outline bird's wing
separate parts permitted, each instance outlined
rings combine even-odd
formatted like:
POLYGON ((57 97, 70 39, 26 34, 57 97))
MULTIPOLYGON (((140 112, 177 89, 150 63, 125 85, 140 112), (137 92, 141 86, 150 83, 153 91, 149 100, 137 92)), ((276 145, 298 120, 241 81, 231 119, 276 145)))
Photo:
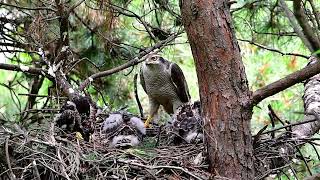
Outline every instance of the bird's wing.
POLYGON ((171 63, 170 66, 170 73, 171 79, 176 88, 176 91, 178 96, 182 102, 189 102, 190 98, 191 98, 189 92, 188 86, 183 73, 181 69, 177 64, 173 63, 171 63))
POLYGON ((140 83, 142 86, 145 92, 147 93, 146 88, 145 82, 143 74, 143 70, 141 69, 143 68, 141 65, 140 70, 140 83))

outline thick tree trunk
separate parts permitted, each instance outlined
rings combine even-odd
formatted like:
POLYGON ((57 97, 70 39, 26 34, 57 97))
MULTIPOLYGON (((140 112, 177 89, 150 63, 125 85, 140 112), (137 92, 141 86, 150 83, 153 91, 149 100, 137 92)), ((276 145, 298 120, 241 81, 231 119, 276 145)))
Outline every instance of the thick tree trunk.
POLYGON ((184 0, 181 3, 181 9, 183 21, 189 40, 196 65, 196 69, 198 77, 201 101, 203 109, 202 115, 205 125, 205 135, 207 143, 210 165, 210 170, 214 175, 219 176, 237 179, 254 179, 253 155, 250 127, 250 121, 252 114, 252 110, 250 106, 251 94, 249 90, 244 68, 241 58, 239 47, 236 41, 228 5, 228 1, 220 0, 209 0, 205 1, 195 0, 184 0))

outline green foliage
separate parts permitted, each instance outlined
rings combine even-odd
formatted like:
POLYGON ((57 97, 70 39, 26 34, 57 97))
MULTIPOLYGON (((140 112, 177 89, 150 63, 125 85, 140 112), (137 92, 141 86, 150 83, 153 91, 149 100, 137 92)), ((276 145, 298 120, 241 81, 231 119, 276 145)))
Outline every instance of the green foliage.
POLYGON ((126 153, 137 156, 137 157, 150 158, 155 156, 155 154, 153 153, 156 153, 152 151, 148 151, 148 149, 144 148, 145 149, 137 148, 132 148, 125 150, 126 153))
MULTIPOLYGON (((28 93, 26 89, 25 89, 14 80, 19 78, 24 75, 21 73, 9 72, 0 70, 0 85, 1 83, 0 90, 1 94, 0 109, 0 119, 2 119, 6 121, 12 121, 10 122, 18 121, 20 110, 23 110, 24 107, 27 100, 28 99, 24 96, 19 96, 20 93, 28 93)), ((23 80, 20 80, 23 85, 27 86, 27 81, 23 80)))

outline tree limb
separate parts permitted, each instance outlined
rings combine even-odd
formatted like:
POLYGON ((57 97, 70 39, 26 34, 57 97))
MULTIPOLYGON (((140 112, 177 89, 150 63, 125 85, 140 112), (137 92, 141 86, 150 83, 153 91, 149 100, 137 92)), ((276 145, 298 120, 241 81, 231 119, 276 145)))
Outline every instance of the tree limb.
POLYGON ((302 6, 302 0, 294 0, 293 3, 294 10, 294 14, 297 19, 299 23, 302 28, 304 34, 310 43, 314 51, 320 49, 320 43, 316 37, 317 37, 315 33, 313 32, 312 28, 308 23, 308 19, 304 12, 304 10, 302 6))
MULTIPOLYGON (((320 61, 316 61, 315 63, 310 65, 287 76, 279 80, 259 89, 253 93, 252 105, 256 105, 257 104, 266 98, 282 91, 286 89, 311 77, 319 73, 320 73, 320 61)), ((312 57, 310 59, 314 58, 316 57, 312 57)))
POLYGON ((320 18, 319 11, 316 7, 313 1, 314 0, 309 0, 309 2, 312 8, 313 12, 314 15, 317 23, 318 28, 316 29, 320 30, 320 18))
POLYGON ((30 67, 22 65, 18 66, 20 65, 14 65, 10 64, 0 63, 0 69, 12 71, 24 72, 26 73, 38 75, 44 75, 50 79, 51 79, 51 76, 49 76, 47 70, 39 68, 30 67))
POLYGON ((303 33, 301 29, 297 23, 296 18, 295 18, 293 13, 292 13, 284 0, 280 0, 279 2, 285 13, 287 17, 295 32, 307 48, 312 52, 314 51, 314 50, 310 43, 307 39, 303 33))
MULTIPOLYGON (((296 138, 299 138, 310 137, 319 131, 320 127, 320 110, 319 106, 320 102, 320 74, 318 74, 307 80, 305 84, 303 99, 304 103, 305 113, 304 120, 316 120, 311 122, 294 127, 293 127, 292 131, 296 138)), ((318 61, 314 63, 318 63, 320 61, 318 61)))
POLYGON ((145 57, 144 56, 156 49, 160 48, 166 44, 174 40, 181 32, 180 33, 174 34, 170 36, 165 40, 159 42, 153 46, 138 54, 137 57, 134 58, 129 61, 128 62, 121 65, 112 69, 101 72, 96 73, 92 75, 82 82, 79 87, 79 91, 83 91, 90 83, 92 81, 95 79, 100 78, 113 74, 130 67, 140 63, 141 61, 142 63, 145 59, 145 57))
POLYGON ((12 4, 4 3, 5 2, 0 2, 0 6, 4 6, 13 7, 18 9, 31 10, 37 11, 42 10, 46 10, 55 12, 56 10, 52 8, 46 7, 24 7, 12 4))
POLYGON ((268 47, 265 46, 254 42, 249 40, 241 39, 237 39, 237 40, 250 43, 251 44, 252 44, 261 48, 264 49, 274 52, 281 54, 282 56, 287 55, 297 56, 300 57, 308 59, 310 57, 305 55, 294 53, 285 53, 277 49, 275 49, 268 47))

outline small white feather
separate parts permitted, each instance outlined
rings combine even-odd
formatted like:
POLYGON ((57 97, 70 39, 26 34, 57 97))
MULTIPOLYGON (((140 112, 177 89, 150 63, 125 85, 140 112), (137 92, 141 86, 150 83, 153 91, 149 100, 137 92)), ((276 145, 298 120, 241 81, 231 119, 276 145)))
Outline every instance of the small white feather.
POLYGON ((194 132, 189 132, 185 138, 185 140, 189 143, 190 143, 195 140, 203 140, 203 134, 202 133, 194 132))

